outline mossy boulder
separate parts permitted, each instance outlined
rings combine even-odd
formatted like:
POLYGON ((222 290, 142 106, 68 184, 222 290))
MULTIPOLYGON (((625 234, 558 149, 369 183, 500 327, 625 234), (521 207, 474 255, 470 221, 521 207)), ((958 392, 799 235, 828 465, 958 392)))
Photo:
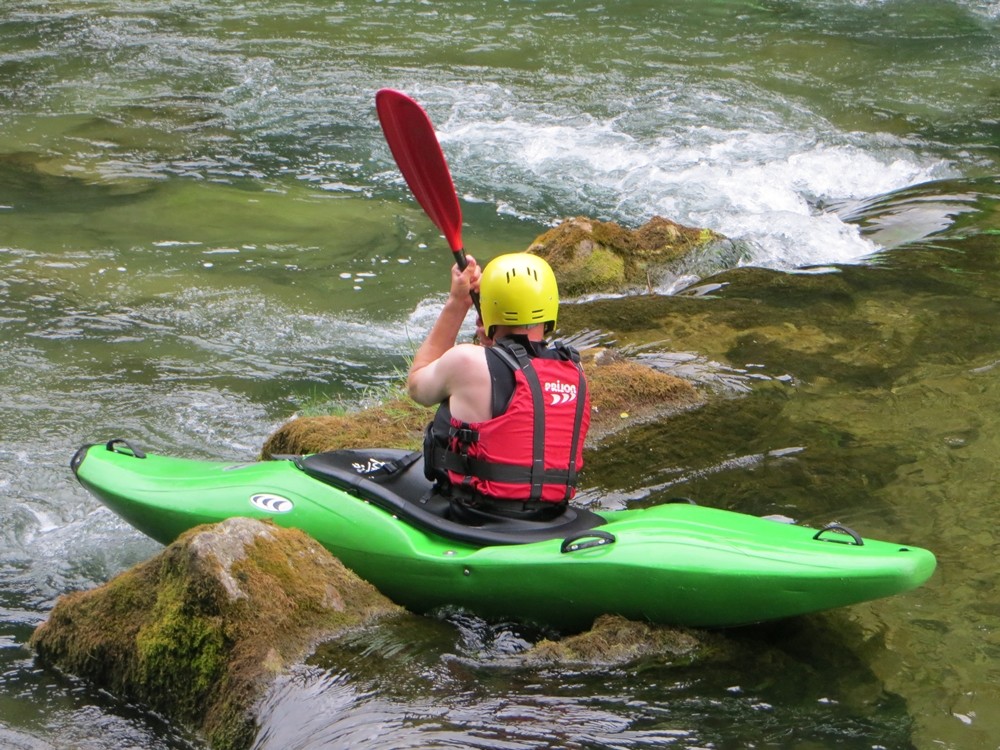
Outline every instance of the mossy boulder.
POLYGON ((303 416, 290 419, 269 436, 260 452, 263 461, 279 455, 298 455, 349 448, 369 447, 415 449, 421 445, 423 429, 433 416, 433 410, 418 405, 399 391, 387 396, 381 402, 370 404, 338 414, 303 416))
POLYGON ((41 661, 81 677, 128 700, 134 700, 203 733, 215 750, 236 750, 250 746, 257 731, 252 709, 274 677, 288 666, 301 660, 316 643, 340 632, 404 613, 369 584, 356 576, 305 533, 252 519, 234 518, 216 525, 193 528, 155 557, 123 573, 97 589, 61 596, 47 621, 37 628, 30 641, 41 661))
POLYGON ((594 293, 618 293, 637 288, 646 289, 653 288, 666 268, 682 264, 694 251, 725 241, 724 237, 710 230, 688 227, 656 215, 638 229, 627 229, 614 222, 603 222, 583 217, 565 219, 557 226, 541 235, 529 246, 528 251, 547 260, 558 277, 561 295, 568 297, 594 293))

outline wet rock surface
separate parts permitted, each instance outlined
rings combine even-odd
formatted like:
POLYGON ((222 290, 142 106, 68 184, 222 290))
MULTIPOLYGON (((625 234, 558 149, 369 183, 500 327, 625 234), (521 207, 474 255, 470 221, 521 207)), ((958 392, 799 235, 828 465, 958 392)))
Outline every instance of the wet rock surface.
POLYGON ((562 296, 578 296, 590 294, 618 294, 639 291, 650 291, 661 284, 665 277, 686 275, 698 266, 711 267, 711 258, 718 258, 720 267, 734 266, 742 251, 738 246, 717 233, 707 229, 685 226, 657 215, 636 229, 630 229, 613 222, 604 222, 581 216, 564 220, 557 226, 541 235, 529 246, 528 251, 546 259, 555 270, 562 296))
POLYGON ((304 658, 316 643, 344 630, 370 625, 403 612, 302 532, 246 518, 233 518, 217 525, 199 527, 189 531, 155 557, 128 570, 99 588, 65 595, 57 603, 48 620, 38 627, 30 641, 41 662, 76 675, 129 701, 137 701, 202 733, 214 749, 248 748, 257 731, 252 708, 277 674, 304 658))

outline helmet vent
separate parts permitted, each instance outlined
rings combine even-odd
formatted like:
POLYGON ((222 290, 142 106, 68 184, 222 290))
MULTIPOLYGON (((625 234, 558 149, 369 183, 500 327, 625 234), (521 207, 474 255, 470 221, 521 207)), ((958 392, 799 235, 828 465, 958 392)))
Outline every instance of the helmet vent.
MULTIPOLYGON (((513 324, 523 323, 523 314, 515 310, 509 310, 501 313, 505 322, 513 324)), ((528 311, 527 317, 530 321, 542 321, 546 316, 546 311, 543 309, 535 309, 528 311)))
MULTIPOLYGON (((538 270, 527 266, 524 270, 526 274, 537 282, 539 281, 538 270)), ((506 278, 508 285, 517 275, 517 268, 512 268, 506 272, 506 278)))

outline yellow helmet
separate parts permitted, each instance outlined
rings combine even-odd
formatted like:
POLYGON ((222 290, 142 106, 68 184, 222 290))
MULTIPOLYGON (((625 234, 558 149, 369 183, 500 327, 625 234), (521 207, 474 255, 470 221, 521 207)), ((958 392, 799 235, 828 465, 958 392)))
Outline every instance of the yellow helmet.
POLYGON ((550 265, 540 257, 523 252, 500 255, 490 261, 483 270, 480 285, 480 302, 483 324, 488 336, 492 336, 494 327, 498 325, 516 326, 529 326, 544 322, 546 334, 555 329, 559 300, 557 283, 550 265))

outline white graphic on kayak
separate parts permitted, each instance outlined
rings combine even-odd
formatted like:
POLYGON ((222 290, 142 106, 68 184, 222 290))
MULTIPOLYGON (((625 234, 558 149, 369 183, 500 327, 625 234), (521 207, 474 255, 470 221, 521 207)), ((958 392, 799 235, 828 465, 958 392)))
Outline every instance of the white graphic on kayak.
POLYGON ((279 495, 268 493, 258 493, 251 496, 250 501, 251 505, 261 510, 271 513, 287 513, 293 509, 294 503, 290 500, 279 495))

